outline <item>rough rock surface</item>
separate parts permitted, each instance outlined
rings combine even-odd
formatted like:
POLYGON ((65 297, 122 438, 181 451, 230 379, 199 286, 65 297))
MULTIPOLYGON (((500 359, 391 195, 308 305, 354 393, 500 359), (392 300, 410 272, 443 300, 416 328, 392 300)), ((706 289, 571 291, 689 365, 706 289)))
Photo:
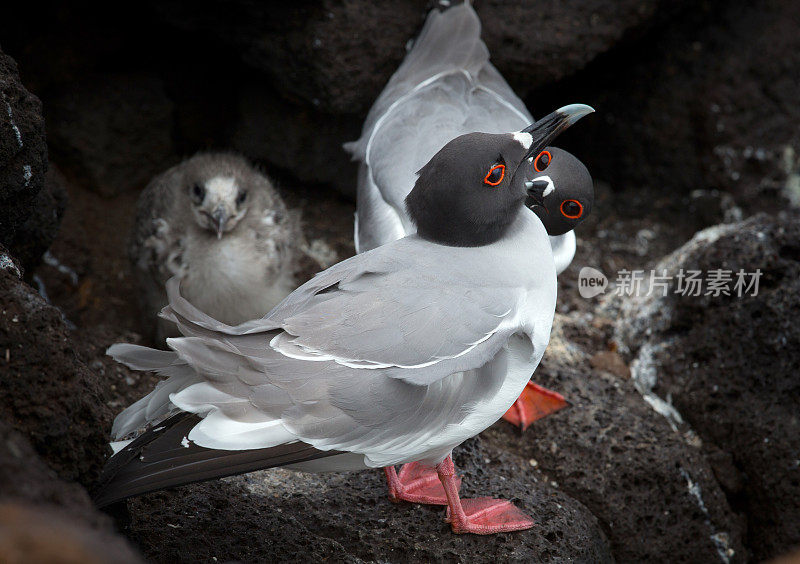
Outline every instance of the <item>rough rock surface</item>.
POLYGON ((617 49, 595 60, 573 79, 549 86, 536 93, 531 109, 556 107, 566 99, 578 99, 598 109, 597 119, 582 122, 579 132, 567 132, 563 142, 586 162, 594 177, 608 180, 615 189, 624 186, 646 186, 669 193, 687 193, 701 189, 721 189, 737 195, 739 205, 774 213, 778 208, 777 196, 782 194, 800 204, 800 109, 797 104, 797 78, 800 74, 800 13, 794 0, 767 0, 759 3, 739 2, 711 2, 693 5, 692 9, 653 30, 628 49, 617 49))
POLYGON ((60 480, 52 470, 37 454, 25 437, 0 419, 0 562, 20 562, 98 563, 103 562, 127 563, 141 561, 123 538, 113 532, 111 520, 93 507, 88 495, 80 485, 60 480))
MULTIPOLYGON (((319 3, 299 2, 279 6, 246 2, 214 2, 203 11, 189 10, 180 3, 161 4, 160 12, 167 21, 183 28, 210 35, 238 49, 243 60, 266 73, 286 98, 299 98, 330 113, 365 113, 405 55, 405 44, 419 31, 427 13, 436 3, 423 0, 398 3, 378 3, 364 0, 324 1, 319 3)), ((475 2, 476 11, 483 19, 486 41, 497 65, 522 95, 535 88, 571 75, 597 56, 666 15, 660 12, 674 13, 683 3, 654 0, 613 2, 602 0, 556 3, 534 11, 526 4, 495 1, 475 2)))
POLYGON ((640 387, 662 399, 671 398, 677 411, 703 441, 703 447, 732 506, 747 517, 747 542, 757 562, 780 555, 800 543, 800 419, 800 331, 796 322, 800 306, 800 213, 794 212, 775 217, 760 215, 740 223, 713 227, 702 232, 655 267, 674 275, 681 269, 707 272, 717 269, 762 273, 757 294, 738 297, 731 281, 729 295, 684 296, 674 293, 674 283, 666 297, 654 294, 628 298, 620 304, 622 314, 617 324, 616 339, 631 353, 633 375, 640 387))
POLYGON ((395 505, 388 500, 383 474, 380 470, 326 475, 300 474, 278 469, 151 495, 131 501, 131 535, 148 558, 161 562, 175 561, 190 550, 196 559, 240 560, 309 561, 428 561, 613 562, 608 543, 595 518, 581 503, 543 482, 540 474, 524 460, 475 438, 456 451, 455 464, 464 481, 461 493, 470 496, 491 495, 513 500, 534 518, 538 525, 528 531, 487 536, 452 534, 444 518, 444 508, 403 503, 395 505), (202 541, 208 536, 219 536, 226 540, 209 545, 202 541))
POLYGON ((21 263, 0 243, 0 270, 5 271, 18 278, 22 278, 25 271, 21 263))
POLYGON ((0 50, 0 241, 16 255, 26 268, 33 268, 55 236, 63 207, 63 189, 56 184, 45 181, 45 175, 48 167, 44 120, 40 100, 25 89, 21 82, 15 61, 0 50))
POLYGON ((39 264, 42 256, 56 237, 67 205, 67 195, 63 176, 54 164, 50 163, 45 176, 44 186, 31 204, 31 214, 28 219, 19 229, 12 245, 16 256, 25 257, 24 263, 31 271, 39 264))
POLYGON ((677 562, 743 562, 748 560, 743 545, 743 523, 733 511, 701 451, 690 444, 642 400, 631 380, 604 369, 593 369, 590 359, 599 348, 602 352, 611 321, 600 316, 559 316, 544 361, 535 374, 536 382, 564 395, 573 405, 536 423, 522 435, 505 425, 496 425, 484 434, 510 451, 519 453, 530 460, 561 490, 585 504, 599 520, 610 541, 615 559, 620 562, 672 561, 677 562))
POLYGON ((173 117, 173 104, 167 96, 160 78, 144 74, 113 74, 82 77, 50 100, 46 109, 54 158, 65 173, 77 178, 101 194, 112 195, 134 188, 142 188, 153 175, 172 164, 175 160, 172 139, 173 117))
POLYGON ((233 147, 255 161, 268 162, 273 166, 290 173, 300 182, 312 184, 330 184, 343 193, 355 194, 356 164, 351 162, 350 157, 341 147, 342 139, 357 139, 361 133, 361 119, 354 114, 332 116, 321 112, 312 106, 288 102, 276 95, 272 85, 253 83, 243 86, 239 96, 238 115, 233 126, 231 141, 233 147))
POLYGON ((48 304, 10 269, 0 269, 0 390, 0 419, 12 425, 29 439, 38 453, 64 479, 77 480, 88 487, 96 475, 105 456, 107 435, 113 417, 107 403, 108 397, 102 383, 75 354, 71 340, 60 312, 48 304))

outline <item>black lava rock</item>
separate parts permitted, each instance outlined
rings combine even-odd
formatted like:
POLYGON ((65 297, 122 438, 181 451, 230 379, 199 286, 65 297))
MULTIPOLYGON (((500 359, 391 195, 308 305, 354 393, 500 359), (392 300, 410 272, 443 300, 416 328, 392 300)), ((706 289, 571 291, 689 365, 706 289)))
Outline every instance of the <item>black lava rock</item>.
POLYGON ((680 269, 707 272, 718 269, 749 273, 762 272, 756 296, 752 288, 739 298, 734 288, 736 274, 728 286, 730 294, 694 296, 675 294, 673 285, 667 297, 630 299, 624 303, 616 337, 631 353, 634 377, 648 372, 654 393, 663 398, 671 397, 675 407, 701 439, 715 473, 733 507, 747 518, 746 542, 758 562, 783 554, 800 543, 800 462, 797 455, 800 450, 800 330, 796 321, 800 306, 800 213, 794 212, 775 217, 761 214, 741 223, 717 226, 704 231, 655 267, 674 274, 680 269))
POLYGON ((26 90, 21 82, 15 61, 0 50, 0 240, 22 263, 26 269, 32 269, 55 237, 64 207, 64 190, 59 183, 46 181, 48 157, 45 135, 45 126, 41 104, 38 98, 26 90))
POLYGON ((107 449, 107 436, 113 414, 107 404, 108 397, 101 381, 76 355, 73 342, 60 312, 48 304, 10 269, 0 269, 0 406, 0 417, 26 436, 38 453, 63 479, 76 480, 89 487, 102 465, 107 449))

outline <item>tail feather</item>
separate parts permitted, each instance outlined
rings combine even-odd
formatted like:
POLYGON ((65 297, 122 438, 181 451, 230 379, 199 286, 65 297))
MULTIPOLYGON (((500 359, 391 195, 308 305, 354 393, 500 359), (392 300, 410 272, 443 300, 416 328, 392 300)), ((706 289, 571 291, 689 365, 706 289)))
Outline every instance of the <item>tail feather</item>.
POLYGON ((149 370, 157 371, 180 362, 177 354, 171 351, 164 351, 127 343, 118 343, 110 346, 105 353, 109 355, 116 361, 121 363, 134 370, 138 370, 142 371, 149 370))
POLYGON ((202 380, 194 370, 173 351, 162 351, 131 344, 114 344, 106 351, 110 356, 134 370, 151 370, 167 378, 157 384, 154 390, 127 408, 116 417, 112 429, 112 437, 116 440, 122 439, 150 423, 155 423, 166 418, 175 408, 168 399, 171 394, 202 380))
POLYGON ((417 84, 440 72, 455 69, 462 69, 475 75, 489 59, 489 51, 480 38, 481 28, 480 20, 468 1, 460 5, 452 7, 444 11, 433 10, 429 15, 423 28, 406 58, 392 77, 392 81, 406 81, 417 84))
POLYGON ((321 451, 301 441, 269 448, 237 451, 209 449, 190 443, 187 438, 191 429, 202 420, 195 414, 182 412, 171 417, 156 427, 147 431, 109 459, 99 479, 93 498, 99 508, 133 496, 166 488, 290 464, 295 464, 338 454, 338 451, 321 451))

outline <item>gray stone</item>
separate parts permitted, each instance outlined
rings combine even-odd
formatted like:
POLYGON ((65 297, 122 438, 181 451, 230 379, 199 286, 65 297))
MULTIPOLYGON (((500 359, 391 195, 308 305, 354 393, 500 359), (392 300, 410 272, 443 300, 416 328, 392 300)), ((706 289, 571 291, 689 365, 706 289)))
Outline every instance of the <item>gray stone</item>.
POLYGON ((14 430, 5 422, 0 419, 0 562, 82 562, 89 563, 112 562, 124 564, 142 562, 140 558, 124 538, 114 532, 111 520, 94 508, 86 491, 80 485, 60 480, 40 457, 22 434, 14 430))
POLYGON ((9 422, 30 441, 36 451, 56 472, 62 479, 76 480, 89 488, 98 473, 107 452, 107 436, 112 416, 104 383, 76 356, 73 343, 60 312, 41 298, 39 294, 8 269, 0 269, 0 390, 0 419, 9 422))

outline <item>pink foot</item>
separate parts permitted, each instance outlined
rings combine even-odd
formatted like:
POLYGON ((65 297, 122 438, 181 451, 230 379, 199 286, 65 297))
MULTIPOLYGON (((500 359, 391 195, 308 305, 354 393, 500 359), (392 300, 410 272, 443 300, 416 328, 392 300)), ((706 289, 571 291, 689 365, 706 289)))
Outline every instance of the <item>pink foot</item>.
MULTIPOLYGON (((384 468, 389 488, 389 497, 391 501, 398 502, 402 500, 422 504, 447 505, 447 499, 444 489, 436 471, 433 467, 416 462, 412 462, 402 466, 399 477, 393 466, 384 468)), ((461 478, 455 475, 456 487, 460 488, 461 478)))
POLYGON ((522 393, 512 406, 502 418, 509 422, 520 427, 523 431, 533 422, 563 408, 568 405, 563 396, 529 381, 522 393))
POLYGON ((507 500, 495 499, 484 497, 482 498, 460 500, 463 514, 459 519, 453 519, 450 514, 450 508, 448 507, 446 520, 451 523, 454 532, 459 533, 489 534, 522 530, 534 527, 534 521, 527 515, 507 500))
POLYGON ((484 498, 461 500, 458 494, 455 477, 455 470, 450 455, 442 463, 437 466, 437 471, 445 491, 448 500, 447 521, 451 523, 452 530, 456 533, 490 534, 494 533, 516 531, 531 528, 534 524, 532 519, 508 501, 484 498))

